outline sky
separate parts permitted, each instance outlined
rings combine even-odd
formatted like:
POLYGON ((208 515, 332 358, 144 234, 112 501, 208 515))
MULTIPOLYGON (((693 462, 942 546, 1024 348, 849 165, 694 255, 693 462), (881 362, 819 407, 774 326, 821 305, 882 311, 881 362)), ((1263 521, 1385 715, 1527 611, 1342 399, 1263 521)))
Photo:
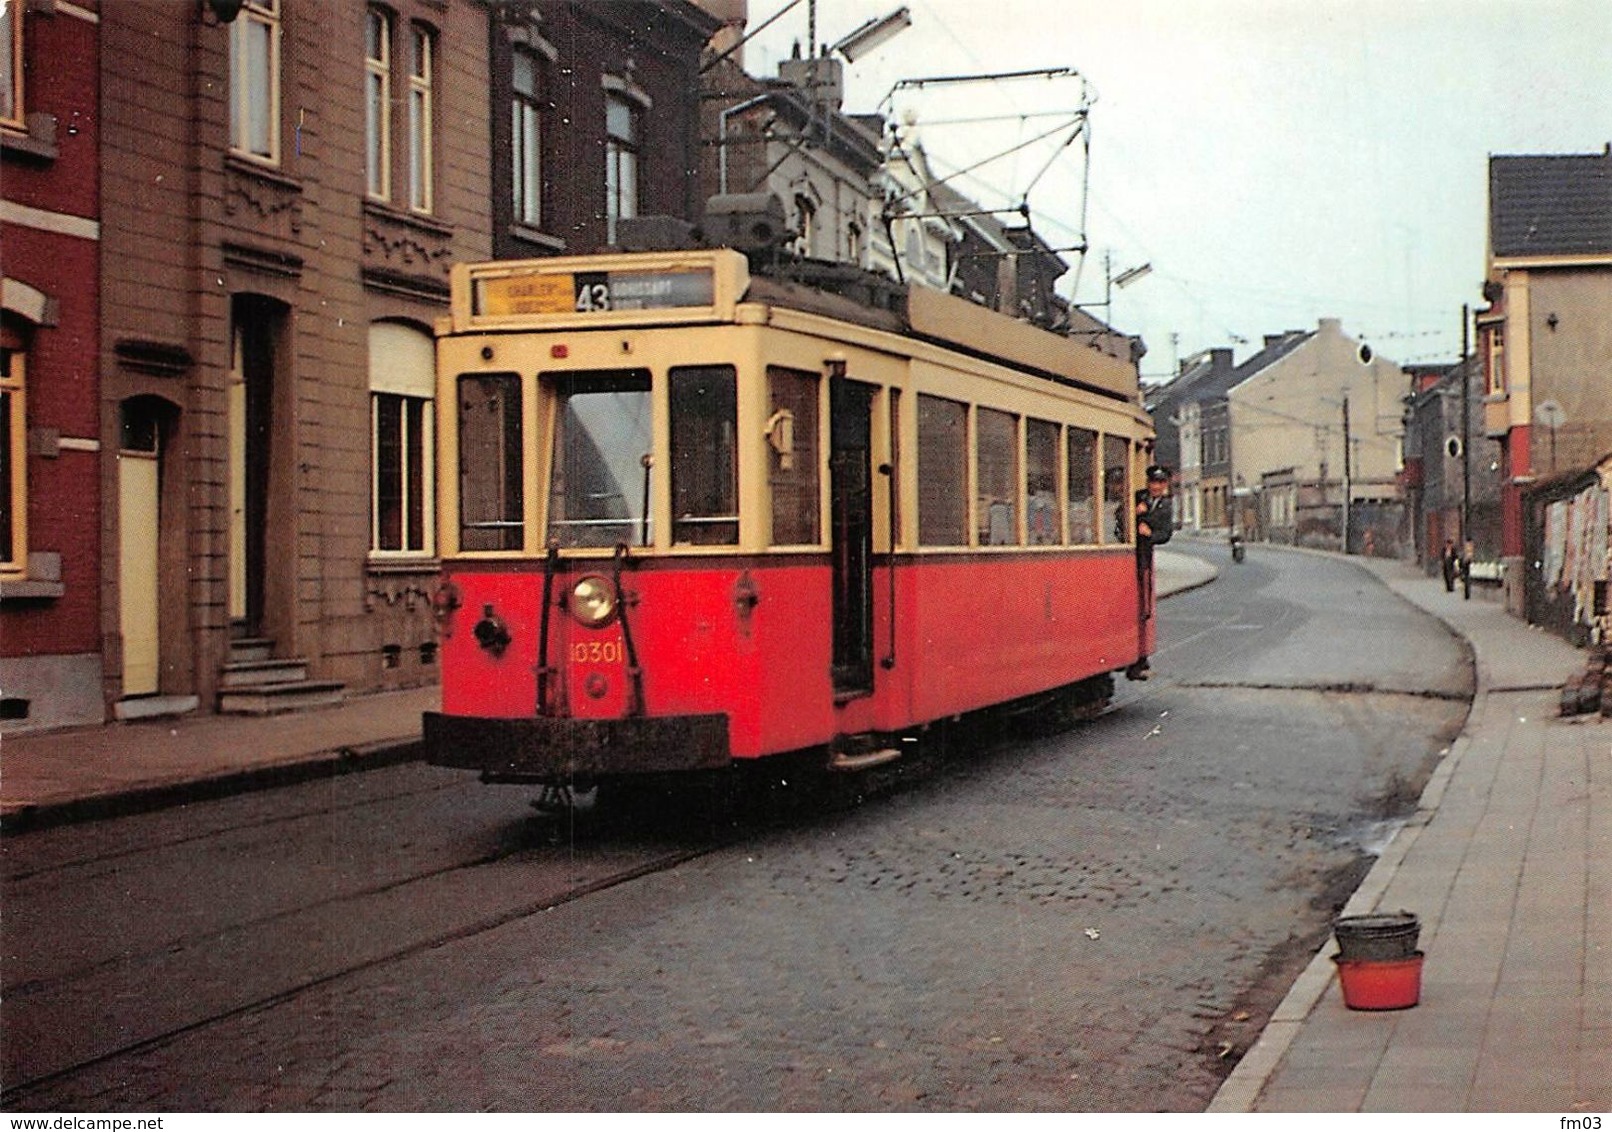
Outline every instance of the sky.
MULTIPOLYGON (((1460 356, 1463 304, 1479 307, 1485 268, 1488 158, 1495 154, 1600 153, 1612 140, 1612 0, 924 0, 800 0, 745 47, 745 66, 757 75, 775 75, 797 40, 804 44, 814 6, 818 43, 833 43, 868 19, 907 6, 913 26, 846 67, 846 112, 884 110, 913 119, 928 155, 955 188, 993 208, 1027 201, 1035 228, 1055 247, 1088 244, 1058 287, 1098 315, 1147 342, 1143 378, 1166 378, 1198 350, 1231 345, 1239 362, 1259 348, 1264 336, 1338 317, 1345 331, 1399 364, 1452 362, 1460 356), (911 79, 1002 73, 1069 68, 1079 76, 911 86, 911 79), (1152 271, 1121 289, 1105 280, 1147 263, 1152 271), (1066 142, 1084 95, 1089 102, 1085 130, 1072 145, 1066 142)), ((752 32, 789 0, 749 0, 752 32)))

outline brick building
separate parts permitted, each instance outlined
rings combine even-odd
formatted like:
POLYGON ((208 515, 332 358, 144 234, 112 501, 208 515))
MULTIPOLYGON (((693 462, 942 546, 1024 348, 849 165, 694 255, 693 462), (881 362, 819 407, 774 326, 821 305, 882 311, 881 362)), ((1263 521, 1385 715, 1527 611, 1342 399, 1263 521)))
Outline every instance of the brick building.
MULTIPOLYGON (((71 3, 8 3, 0 14, 0 252, 4 278, 0 288, 0 598, 0 725, 9 730, 98 721, 102 718, 100 465, 103 455, 118 452, 119 434, 104 435, 99 424, 97 381, 98 270, 101 196, 98 172, 98 4, 93 0, 71 3)), ((114 541, 105 548, 114 560, 119 549, 114 541)))
POLYGON ((1535 486, 1588 471, 1612 449, 1612 412, 1608 378, 1612 355, 1612 319, 1606 315, 1612 300, 1612 144, 1597 155, 1496 155, 1489 158, 1489 248, 1484 296, 1489 305, 1477 313, 1478 355, 1484 366, 1483 433, 1499 445, 1502 482, 1502 542, 1508 609, 1525 613, 1525 586, 1538 583, 1543 555, 1526 537, 1529 514, 1548 506, 1548 499, 1529 500, 1535 486))

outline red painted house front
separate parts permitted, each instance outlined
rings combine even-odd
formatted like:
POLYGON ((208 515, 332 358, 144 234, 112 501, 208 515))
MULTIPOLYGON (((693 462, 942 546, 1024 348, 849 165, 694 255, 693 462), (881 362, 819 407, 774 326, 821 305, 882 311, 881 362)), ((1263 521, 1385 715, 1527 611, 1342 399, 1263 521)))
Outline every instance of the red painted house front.
POLYGON ((104 715, 100 646, 101 457, 98 380, 99 300, 98 25, 96 0, 84 0, 72 6, 7 5, 3 20, 6 80, 0 119, 0 244, 3 250, 4 457, 3 518, 0 522, 0 728, 9 731, 102 721, 104 715))

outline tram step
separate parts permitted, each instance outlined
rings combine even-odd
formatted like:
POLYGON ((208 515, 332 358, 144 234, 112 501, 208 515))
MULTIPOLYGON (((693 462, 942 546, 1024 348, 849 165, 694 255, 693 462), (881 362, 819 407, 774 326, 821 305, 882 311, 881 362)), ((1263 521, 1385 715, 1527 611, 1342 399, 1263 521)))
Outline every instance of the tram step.
POLYGON ((829 769, 833 771, 853 772, 866 770, 892 762, 901 757, 901 750, 894 748, 886 748, 855 754, 844 752, 835 753, 829 763, 829 769))
POLYGON ((228 688, 220 690, 218 708, 219 714, 256 715, 268 715, 337 705, 343 702, 345 685, 337 681, 301 681, 265 684, 241 688, 228 688))

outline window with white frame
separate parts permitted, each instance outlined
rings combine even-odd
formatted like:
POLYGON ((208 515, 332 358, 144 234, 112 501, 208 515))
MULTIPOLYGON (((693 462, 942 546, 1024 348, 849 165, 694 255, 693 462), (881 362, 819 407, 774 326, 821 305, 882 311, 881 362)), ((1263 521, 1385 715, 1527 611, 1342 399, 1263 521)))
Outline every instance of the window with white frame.
POLYGON ((381 200, 390 200, 390 68, 391 18, 390 13, 371 7, 366 14, 365 106, 366 122, 366 191, 370 197, 381 200))
POLYGON ((0 574, 17 577, 25 573, 27 561, 26 510, 25 354, 20 350, 0 347, 0 574))
POLYGON ((542 194, 542 158, 544 87, 545 74, 542 60, 535 52, 518 48, 512 54, 511 145, 513 219, 520 224, 540 229, 543 219, 542 194))
POLYGON ((816 204, 811 198, 803 194, 796 194, 795 205, 797 217, 797 250, 804 256, 812 256, 814 248, 816 227, 816 204))
POLYGON ((23 14, 18 0, 10 0, 0 6, 0 37, 4 42, 4 53, 0 55, 0 119, 0 125, 21 128, 24 124, 22 38, 23 14))
POLYGON ((429 214, 433 206, 433 89, 434 41, 429 29, 414 23, 411 27, 411 56, 408 86, 409 186, 409 207, 415 211, 429 214))
POLYGON ((434 366, 432 338, 420 330, 402 324, 381 322, 370 326, 369 378, 372 414, 372 466, 371 549, 374 556, 418 556, 434 554, 434 366))
POLYGON ((276 165, 280 159, 280 0, 246 0, 237 19, 230 26, 230 146, 233 153, 276 165))
POLYGON ((614 243, 617 237, 618 220, 636 217, 639 213, 640 159, 642 104, 626 92, 611 90, 606 93, 606 200, 607 242, 614 243))

